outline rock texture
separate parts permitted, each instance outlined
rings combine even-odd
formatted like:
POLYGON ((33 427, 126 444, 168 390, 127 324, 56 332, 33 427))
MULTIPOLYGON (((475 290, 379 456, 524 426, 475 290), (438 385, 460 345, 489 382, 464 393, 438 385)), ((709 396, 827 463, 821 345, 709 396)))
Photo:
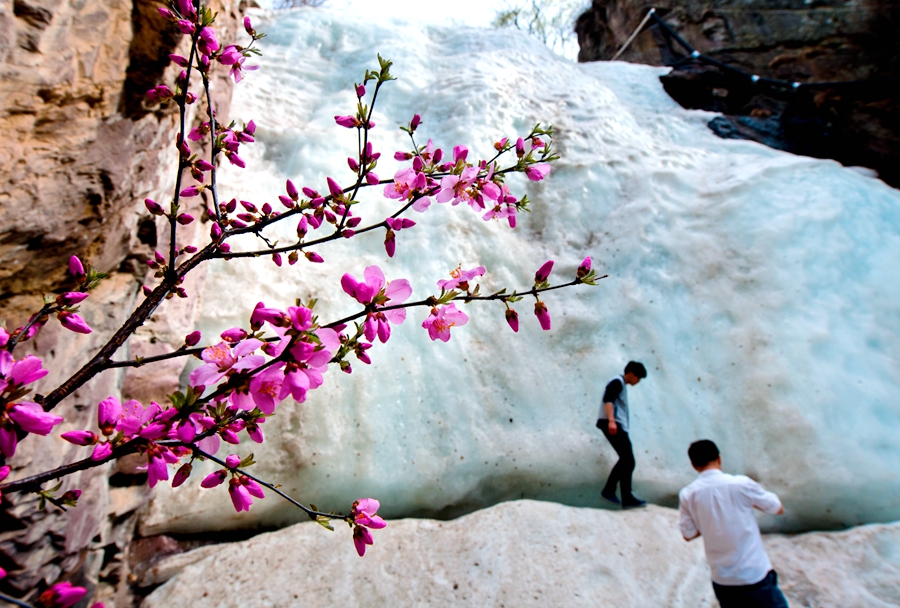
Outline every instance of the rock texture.
MULTIPOLYGON (((148 597, 143 608, 291 606, 296 604, 358 606, 594 606, 632 608, 640 606, 691 607, 716 606, 701 542, 685 543, 676 529, 676 510, 652 506, 639 511, 619 512, 575 508, 535 501, 518 501, 498 505, 453 521, 399 520, 374 533, 375 543, 361 560, 354 551, 348 530, 341 526, 332 534, 309 522, 222 547, 218 553, 188 567, 148 597)), ((766 537, 765 542, 791 606, 825 608, 900 607, 900 559, 897 552, 900 541, 900 524, 867 526, 845 532, 766 537)))
MULTIPOLYGON (((900 186, 900 175, 894 168, 900 155, 900 103, 897 78, 900 73, 900 7, 882 0, 831 0, 823 2, 741 0, 676 2, 665 0, 652 5, 666 22, 701 53, 752 74, 795 82, 852 81, 856 84, 796 91, 760 87, 715 67, 693 62, 683 48, 666 36, 658 26, 647 28, 621 56, 623 60, 654 65, 671 65, 677 68, 662 79, 668 92, 684 106, 721 112, 727 116, 709 125, 722 137, 751 139, 791 152, 874 168, 887 183, 900 186)), ((580 47, 579 61, 609 60, 626 41, 651 6, 634 0, 594 0, 591 8, 579 17, 576 26, 580 47)))
MULTIPOLYGON (((0 303, 0 316, 11 329, 22 324, 41 303, 41 296, 71 287, 64 272, 66 259, 74 253, 98 269, 112 274, 80 310, 95 331, 87 337, 63 331, 51 321, 35 340, 18 348, 17 357, 33 351, 41 356, 52 373, 39 384, 38 391, 47 393, 79 368, 108 339, 132 310, 146 273, 145 259, 167 242, 163 226, 144 210, 143 197, 165 200, 174 184, 176 106, 146 106, 143 93, 155 84, 174 80, 167 55, 185 46, 184 39, 163 21, 151 0, 86 0, 72 3, 55 0, 4 0, 0 5, 0 149, 0 303)), ((81 505, 67 514, 37 510, 37 500, 26 496, 6 496, 0 537, 0 562, 11 574, 1 583, 3 591, 18 596, 37 593, 60 578, 93 587, 130 541, 140 496, 123 499, 108 491, 108 469, 102 467, 66 479, 64 488, 75 487, 85 490, 81 505)), ((180 368, 148 375, 145 369, 104 373, 58 406, 71 428, 90 428, 94 423, 96 403, 109 395, 146 397, 151 389, 157 399, 176 384, 180 368)), ((165 304, 120 353, 121 358, 171 351, 179 346, 194 319, 195 300, 165 304)), ((82 450, 53 438, 30 436, 10 462, 14 478, 53 468, 84 456, 82 450)), ((220 13, 218 25, 219 40, 228 41, 239 33, 239 4, 226 0, 212 4, 220 13)), ((232 84, 223 72, 213 82, 214 102, 222 116, 228 115, 232 84)), ((192 242, 207 229, 198 222, 182 231, 181 244, 192 242)), ((203 273, 199 273, 186 288, 195 294, 203 273)))

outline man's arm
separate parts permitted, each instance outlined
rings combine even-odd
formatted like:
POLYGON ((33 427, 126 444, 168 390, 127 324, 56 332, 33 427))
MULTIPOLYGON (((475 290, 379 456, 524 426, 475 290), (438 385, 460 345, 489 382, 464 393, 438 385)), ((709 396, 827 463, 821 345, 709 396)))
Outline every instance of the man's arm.
POLYGON ((679 494, 679 516, 678 527, 685 541, 690 541, 702 536, 694 521, 691 515, 687 503, 689 502, 683 492, 679 494))
POLYGON ((612 435, 617 434, 617 424, 614 418, 614 404, 607 401, 604 405, 609 423, 608 426, 608 432, 612 435))
POLYGON ((772 515, 782 515, 784 512, 784 507, 777 495, 772 492, 767 491, 758 483, 748 478, 746 480, 745 491, 753 507, 765 513, 772 515))

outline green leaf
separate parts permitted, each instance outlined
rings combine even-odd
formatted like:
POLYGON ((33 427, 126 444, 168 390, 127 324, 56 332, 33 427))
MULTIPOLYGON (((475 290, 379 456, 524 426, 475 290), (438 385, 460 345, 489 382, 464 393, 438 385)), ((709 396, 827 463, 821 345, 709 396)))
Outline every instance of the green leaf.
POLYGON ((330 531, 334 531, 334 529, 329 520, 329 519, 323 516, 316 517, 316 522, 320 525, 326 529, 330 531))

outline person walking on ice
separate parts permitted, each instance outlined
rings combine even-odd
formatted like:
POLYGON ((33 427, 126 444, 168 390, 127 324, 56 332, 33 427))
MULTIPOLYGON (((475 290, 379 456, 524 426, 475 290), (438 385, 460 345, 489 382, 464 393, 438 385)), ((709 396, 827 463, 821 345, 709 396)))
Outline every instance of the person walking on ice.
POLYGON ((692 465, 699 473, 699 477, 679 492, 679 529, 687 542, 702 535, 715 594, 722 608, 788 608, 788 603, 777 585, 777 577, 763 545, 758 525, 753 509, 774 515, 783 515, 784 509, 778 497, 748 477, 723 473, 721 456, 714 442, 700 439, 689 446, 688 454, 692 465))
POLYGON ((632 493, 632 477, 635 466, 635 462, 632 445, 629 436, 629 410, 627 392, 627 386, 635 386, 647 375, 646 368, 639 362, 631 361, 626 365, 623 375, 614 377, 606 386, 596 426, 601 429, 619 457, 610 474, 601 495, 604 499, 625 509, 637 508, 646 506, 646 502, 635 497, 632 493), (616 496, 617 484, 621 491, 621 502, 616 496))

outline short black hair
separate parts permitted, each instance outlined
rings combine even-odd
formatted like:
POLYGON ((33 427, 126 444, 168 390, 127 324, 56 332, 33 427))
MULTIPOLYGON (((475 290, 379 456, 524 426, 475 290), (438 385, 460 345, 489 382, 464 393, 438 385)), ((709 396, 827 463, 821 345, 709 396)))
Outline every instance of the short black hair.
POLYGON ((692 464, 696 468, 701 468, 718 459, 720 455, 719 450, 715 443, 710 440, 704 439, 695 442, 691 444, 688 450, 688 454, 692 464))
POLYGON ((630 361, 625 367, 624 372, 626 374, 631 373, 640 379, 646 378, 647 376, 646 368, 642 363, 634 361, 630 361))

